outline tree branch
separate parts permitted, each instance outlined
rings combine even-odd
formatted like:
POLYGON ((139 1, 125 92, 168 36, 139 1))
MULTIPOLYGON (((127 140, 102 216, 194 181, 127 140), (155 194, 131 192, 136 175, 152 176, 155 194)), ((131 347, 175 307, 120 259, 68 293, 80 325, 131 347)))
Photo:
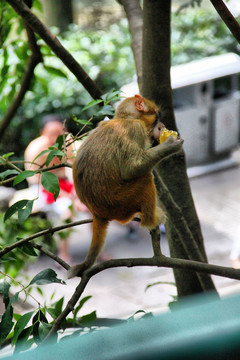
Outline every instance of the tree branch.
POLYGON ((59 257, 44 247, 44 246, 33 243, 31 243, 32 247, 36 248, 37 249, 41 252, 47 256, 51 258, 61 265, 61 266, 67 270, 70 268, 70 265, 69 265, 59 257))
POLYGON ((99 99, 102 94, 101 90, 97 87, 96 83, 92 80, 71 54, 66 50, 57 38, 50 31, 31 11, 25 3, 21 0, 6 0, 23 19, 27 22, 34 32, 38 34, 46 43, 50 48, 76 77, 88 92, 94 99, 99 99))
POLYGON ((226 25, 232 33, 239 43, 240 43, 240 26, 239 24, 228 8, 225 4, 223 0, 210 0, 215 9, 218 13, 226 25))
POLYGON ((166 186, 163 182, 159 175, 155 171, 154 173, 155 180, 157 183, 157 188, 159 197, 162 202, 167 210, 169 221, 171 221, 175 228, 181 241, 185 251, 188 256, 189 260, 194 260, 205 261, 191 232, 180 208, 176 203, 173 198, 166 186), (191 241, 191 249, 189 249, 189 244, 184 241, 185 233, 191 241))
POLYGON ((42 57, 39 46, 37 45, 35 35, 31 29, 28 25, 25 20, 25 24, 28 40, 29 46, 32 52, 32 53, 28 61, 27 68, 22 78, 19 91, 2 120, 0 126, 0 140, 9 126, 12 119, 16 113, 18 108, 22 102, 23 99, 30 86, 32 79, 34 75, 34 70, 37 65, 42 61, 42 57))
POLYGON ((142 9, 140 5, 139 0, 117 0, 123 7, 127 16, 129 25, 129 30, 131 35, 132 41, 132 45, 131 45, 134 57, 135 62, 139 88, 141 89, 142 79, 142 44, 143 24, 142 9))
POLYGON ((32 240, 41 236, 49 234, 54 234, 52 233, 57 232, 65 229, 84 224, 91 223, 92 221, 92 219, 85 219, 87 220, 83 220, 77 221, 62 225, 47 229, 44 230, 34 234, 24 239, 22 239, 13 244, 10 245, 5 247, 4 249, 0 251, 0 258, 14 249, 32 240))
MULTIPOLYGON (((176 203, 173 198, 171 194, 156 171, 154 171, 154 175, 157 185, 157 189, 159 198, 167 209, 168 218, 175 230, 180 240, 186 254, 188 260, 195 260, 203 262, 207 262, 207 258, 204 258, 190 229, 184 217, 181 209, 176 203), (185 241, 185 238, 189 239, 191 241, 185 241)), ((197 276, 204 290, 208 290, 205 284, 208 280, 212 282, 211 279, 206 279, 206 275, 201 273, 196 273, 197 276)))
POLYGON ((95 275, 109 268, 124 267, 147 266, 153 266, 160 267, 181 269, 188 270, 216 275, 230 278, 240 280, 240 270, 221 266, 208 264, 200 262, 181 259, 171 258, 162 255, 158 256, 154 256, 153 258, 132 258, 109 260, 102 263, 98 264, 87 270, 83 274, 82 278, 80 282, 76 288, 74 293, 63 311, 55 321, 48 335, 44 341, 49 339, 60 327, 62 323, 68 315, 74 308, 76 304, 83 292, 90 279, 95 275))

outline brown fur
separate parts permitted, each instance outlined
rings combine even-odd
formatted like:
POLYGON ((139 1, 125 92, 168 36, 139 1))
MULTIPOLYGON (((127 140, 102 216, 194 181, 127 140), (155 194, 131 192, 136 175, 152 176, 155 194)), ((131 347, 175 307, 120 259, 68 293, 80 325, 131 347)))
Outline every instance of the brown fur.
POLYGON ((158 225, 166 219, 162 210, 156 206, 156 191, 151 170, 162 158, 180 149, 183 141, 170 139, 166 143, 150 148, 150 140, 153 130, 153 125, 160 126, 155 123, 156 115, 159 110, 155 104, 138 96, 132 98, 128 98, 121 103, 113 120, 101 123, 88 137, 78 151, 73 167, 73 175, 76 191, 80 199, 89 209, 93 215, 93 236, 90 249, 84 263, 70 268, 69 277, 80 276, 85 269, 93 265, 103 246, 108 222, 112 220, 117 220, 123 224, 129 222, 136 214, 140 215, 141 225, 151 229, 158 225))

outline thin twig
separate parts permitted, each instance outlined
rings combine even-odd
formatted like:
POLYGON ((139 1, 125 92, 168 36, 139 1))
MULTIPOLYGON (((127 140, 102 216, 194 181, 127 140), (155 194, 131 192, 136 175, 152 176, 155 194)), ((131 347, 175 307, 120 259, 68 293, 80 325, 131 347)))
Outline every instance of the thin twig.
POLYGON ((64 268, 67 270, 71 267, 64 261, 59 257, 52 252, 47 249, 42 245, 37 244, 33 242, 31 242, 32 247, 36 248, 37 249, 44 254, 51 258, 58 263, 64 268))
POLYGON ((41 303, 32 295, 31 294, 26 292, 26 287, 25 287, 18 281, 8 274, 4 273, 5 272, 0 271, 0 275, 1 273, 4 277, 8 277, 10 279, 22 288, 21 292, 22 291, 24 291, 26 297, 26 299, 28 294, 36 303, 37 303, 40 308, 40 306, 42 307, 41 303))
POLYGON ((32 240, 41 236, 49 234, 54 234, 52 233, 56 232, 69 228, 84 224, 87 224, 92 222, 92 219, 85 219, 87 220, 82 220, 73 222, 66 224, 58 226, 43 230, 28 237, 20 240, 15 243, 5 247, 4 249, 0 251, 0 258, 14 249, 32 240))
POLYGON ((162 255, 161 251, 160 242, 161 233, 160 232, 159 226, 155 227, 157 228, 151 230, 150 233, 152 241, 152 244, 154 256, 160 256, 162 255))
POLYGON ((88 92, 94 99, 99 99, 103 94, 96 84, 88 75, 75 59, 63 46, 60 42, 40 20, 33 13, 26 4, 24 4, 22 0, 6 0, 23 19, 25 20, 35 33, 39 35, 46 43, 50 48, 76 77, 88 92))
POLYGON ((2 156, 0 156, 0 160, 2 161, 2 164, 7 165, 8 165, 19 172, 20 173, 23 171, 13 163, 7 159, 6 159, 2 156))

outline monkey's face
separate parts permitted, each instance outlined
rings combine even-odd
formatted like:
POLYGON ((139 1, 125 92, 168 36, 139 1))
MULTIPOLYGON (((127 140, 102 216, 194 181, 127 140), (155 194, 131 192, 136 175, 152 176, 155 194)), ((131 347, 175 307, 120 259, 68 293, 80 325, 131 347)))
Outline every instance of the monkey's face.
POLYGON ((155 118, 152 124, 152 127, 149 133, 150 138, 154 141, 159 141, 161 131, 165 126, 161 121, 161 112, 162 111, 158 110, 155 115, 155 118))

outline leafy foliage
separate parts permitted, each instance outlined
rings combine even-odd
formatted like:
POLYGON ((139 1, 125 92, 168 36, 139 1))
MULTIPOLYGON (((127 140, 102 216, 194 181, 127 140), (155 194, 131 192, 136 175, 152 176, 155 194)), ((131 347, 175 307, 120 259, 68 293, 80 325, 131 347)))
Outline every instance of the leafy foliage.
MULTIPOLYGON (((6 214, 0 213, 0 250, 16 242, 16 241, 29 236, 40 231, 50 227, 52 223, 48 220, 43 218, 38 217, 34 217, 28 218, 23 222, 19 222, 18 218, 15 213, 11 218, 6 219, 6 214)), ((23 268, 25 267, 26 263, 36 261, 38 254, 32 247, 31 244, 26 244, 14 250, 9 253, 1 258, 1 269, 12 277, 16 277, 23 268)), ((51 246, 52 250, 56 247, 52 237, 49 235, 47 235, 38 239, 39 242, 44 242, 46 247, 51 246)))
MULTIPOLYGON (((106 94, 100 99, 91 101, 88 95, 74 77, 52 53, 42 40, 38 40, 45 62, 38 65, 35 72, 35 77, 24 101, 0 146, 2 152, 8 152, 0 158, 0 165, 7 165, 14 152, 21 156, 28 142, 38 134, 41 116, 51 113, 60 113, 63 117, 73 120, 67 125, 75 134, 81 127, 92 126, 96 119, 114 115, 111 103, 119 98, 119 92, 114 90, 106 94), (11 138, 12 148, 9 149, 9 138, 11 138), (101 109, 96 110, 97 105, 102 105, 101 109)), ((42 306, 37 300, 37 308, 22 315, 14 314, 14 305, 22 291, 31 297, 30 287, 37 287, 39 293, 43 294, 40 286, 55 283, 64 284, 64 281, 58 278, 54 270, 46 269, 37 274, 19 291, 14 291, 14 279, 29 259, 36 259, 39 253, 28 243, 17 248, 1 258, 2 273, 1 271, 0 293, 3 297, 5 308, 0 325, 0 346, 10 340, 16 351, 26 350, 34 344, 39 344, 44 340, 56 319, 62 312, 64 304, 63 297, 52 304, 42 306)), ((89 30, 79 31, 79 27, 73 26, 60 39, 65 46, 103 90, 118 88, 131 80, 134 75, 134 66, 126 20, 112 26, 106 31, 100 30, 96 32, 89 30)), ((193 11, 189 10, 173 15, 172 48, 173 64, 183 63, 197 58, 217 54, 228 51, 238 52, 237 44, 218 16, 200 9, 193 11)), ((17 92, 30 52, 25 36, 23 24, 9 5, 5 2, 0 2, 0 116, 3 116, 17 92)), ((45 220, 41 225, 39 219, 28 218, 32 210, 33 200, 24 199, 11 206, 4 215, 0 213, 0 243, 1 249, 23 238, 28 234, 36 232, 40 229, 49 227, 45 220)), ((74 335, 81 333, 87 328, 91 330, 97 318, 95 310, 81 317, 77 316, 91 296, 79 300, 71 316, 61 324, 63 331, 69 326, 78 328, 74 335)), ((44 188, 54 194, 55 201, 59 193, 58 179, 52 172, 44 171, 40 177, 44 188)), ((20 172, 15 169, 4 169, 0 174, 0 181, 15 176, 14 185, 19 184, 37 172, 31 171, 20 172)), ((64 139, 58 139, 57 145, 45 150, 48 154, 46 165, 47 167, 56 155, 60 160, 64 157, 63 145, 64 139)), ((191 4, 198 4, 201 0, 192 0, 191 4)), ((39 1, 33 2, 39 9, 39 1)), ((135 320, 133 315, 128 321, 135 320)), ((135 315, 144 311, 140 310, 135 315)))
MULTIPOLYGON (((43 41, 39 40, 44 58, 44 64, 39 64, 35 71, 35 78, 30 90, 6 134, 0 146, 0 152, 10 151, 8 138, 12 139, 11 150, 21 155, 31 139, 37 136, 39 132, 41 118, 45 115, 51 113, 58 113, 68 120, 68 127, 74 134, 78 131, 74 121, 71 121, 73 114, 82 120, 90 119, 94 111, 90 108, 81 113, 85 105, 91 99, 82 86, 49 49, 43 41)), ((130 40, 127 21, 124 19, 105 30, 92 31, 73 26, 63 35, 58 35, 63 44, 96 82, 103 91, 108 91, 113 88, 118 89, 123 85, 131 81, 135 73, 134 63, 130 45, 130 40)), ((214 12, 200 8, 188 8, 172 16, 172 65, 179 64, 199 58, 229 51, 238 52, 237 43, 218 15, 214 12)), ((0 70, 4 75, 0 84, 0 117, 4 113, 16 92, 18 85, 24 71, 29 52, 28 45, 24 39, 23 26, 20 19, 17 23, 14 11, 5 2, 0 5, 4 14, 1 27, 0 38, 2 42, 2 47, 0 51, 0 70), (18 25, 15 33, 13 24, 18 25)))
POLYGON ((231 33, 216 12, 213 12, 202 8, 192 9, 187 8, 179 13, 172 15, 172 41, 171 45, 172 49, 172 64, 174 65, 188 62, 193 60, 200 59, 204 57, 222 54, 228 52, 232 52, 239 53, 239 45, 231 33))

